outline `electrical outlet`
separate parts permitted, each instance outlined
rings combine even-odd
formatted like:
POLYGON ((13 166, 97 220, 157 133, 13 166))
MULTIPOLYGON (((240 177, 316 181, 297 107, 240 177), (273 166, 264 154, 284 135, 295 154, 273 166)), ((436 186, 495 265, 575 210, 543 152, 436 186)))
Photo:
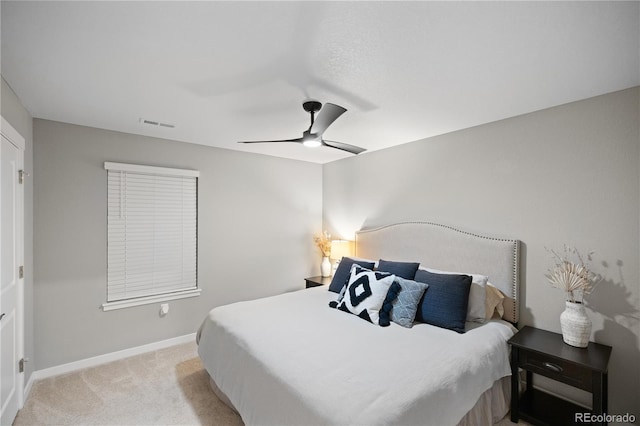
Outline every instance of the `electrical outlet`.
POLYGON ((160 305, 160 316, 166 316, 169 311, 169 305, 168 303, 164 303, 160 305))

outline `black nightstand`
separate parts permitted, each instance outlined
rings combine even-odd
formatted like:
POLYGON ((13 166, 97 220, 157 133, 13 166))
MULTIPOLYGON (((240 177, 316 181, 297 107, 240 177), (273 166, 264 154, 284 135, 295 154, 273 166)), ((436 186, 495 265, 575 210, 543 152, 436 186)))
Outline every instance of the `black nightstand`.
POLYGON ((608 364, 612 347, 590 342, 586 348, 577 348, 564 343, 561 334, 559 334, 526 326, 508 341, 511 346, 511 422, 518 422, 519 418, 536 425, 564 425, 581 424, 576 422, 575 413, 583 413, 602 414, 607 412, 608 390, 607 386, 608 364), (592 411, 533 388, 533 372, 592 393, 592 411), (526 391, 519 396, 519 368, 526 370, 526 391))
POLYGON ((316 287, 317 286, 328 285, 331 283, 332 277, 330 276, 331 277, 313 276, 315 277, 311 277, 305 278, 306 286, 306 288, 316 287))

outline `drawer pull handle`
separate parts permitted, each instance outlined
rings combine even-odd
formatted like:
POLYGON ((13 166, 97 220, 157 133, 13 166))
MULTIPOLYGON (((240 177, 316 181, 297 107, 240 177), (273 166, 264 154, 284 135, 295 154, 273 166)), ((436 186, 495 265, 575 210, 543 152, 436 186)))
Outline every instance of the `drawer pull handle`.
POLYGON ((557 373, 561 373, 563 371, 562 367, 559 366, 548 362, 544 362, 543 365, 545 367, 557 373))

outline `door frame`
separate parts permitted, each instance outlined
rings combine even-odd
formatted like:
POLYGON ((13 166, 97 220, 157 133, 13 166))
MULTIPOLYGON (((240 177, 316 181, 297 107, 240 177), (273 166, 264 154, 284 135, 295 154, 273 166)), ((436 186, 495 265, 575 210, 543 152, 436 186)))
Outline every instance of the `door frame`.
MULTIPOLYGON (((24 286, 25 280, 24 276, 17 281, 16 319, 16 358, 18 361, 24 359, 24 286)), ((16 220, 18 249, 17 250, 17 263, 24 266, 24 224, 25 220, 24 211, 24 180, 17 192, 16 220)), ((25 138, 1 115, 0 135, 4 136, 12 144, 18 148, 18 170, 24 170, 24 154, 26 147, 25 138)), ((22 408, 24 404, 24 382, 25 372, 20 372, 17 368, 16 387, 18 409, 22 408)))

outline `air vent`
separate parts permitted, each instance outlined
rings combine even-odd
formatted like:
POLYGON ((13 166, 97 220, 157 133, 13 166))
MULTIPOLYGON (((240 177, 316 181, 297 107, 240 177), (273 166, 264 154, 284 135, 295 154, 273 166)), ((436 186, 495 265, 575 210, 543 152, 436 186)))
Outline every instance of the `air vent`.
POLYGON ((159 127, 170 128, 175 128, 174 124, 165 123, 151 120, 142 118, 141 119, 140 117, 139 122, 146 125, 159 127))

